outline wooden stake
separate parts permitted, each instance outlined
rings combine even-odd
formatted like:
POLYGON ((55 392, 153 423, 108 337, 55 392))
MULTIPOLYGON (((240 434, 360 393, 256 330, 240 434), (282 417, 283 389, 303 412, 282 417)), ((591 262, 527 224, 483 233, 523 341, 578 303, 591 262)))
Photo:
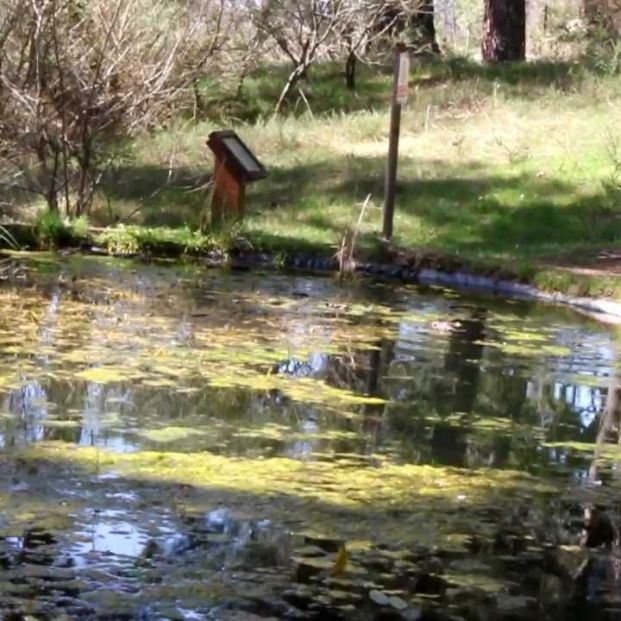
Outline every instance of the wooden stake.
POLYGON ((401 117, 401 104, 397 98, 397 94, 399 82, 399 74, 401 54, 407 50, 405 44, 397 44, 395 49, 394 72, 391 108, 388 154, 385 181, 384 203, 383 216, 383 237, 387 242, 392 238, 393 230, 394 209, 396 194, 396 187, 398 156, 398 152, 401 117))

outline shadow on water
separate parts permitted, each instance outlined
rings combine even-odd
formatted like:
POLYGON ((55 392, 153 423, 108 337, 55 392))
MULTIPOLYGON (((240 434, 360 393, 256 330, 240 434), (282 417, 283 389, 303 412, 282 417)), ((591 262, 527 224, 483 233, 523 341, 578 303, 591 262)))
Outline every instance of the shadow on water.
POLYGON ((225 272, 83 261, 60 265, 60 275, 27 263, 27 286, 15 284, 0 288, 0 568, 0 612, 7 618, 124 618, 233 619, 235 612, 294 619, 341 619, 558 618, 618 618, 616 549, 591 551, 580 544, 586 506, 617 518, 619 406, 614 333, 563 311, 368 282, 342 288, 330 280, 296 276, 225 272))

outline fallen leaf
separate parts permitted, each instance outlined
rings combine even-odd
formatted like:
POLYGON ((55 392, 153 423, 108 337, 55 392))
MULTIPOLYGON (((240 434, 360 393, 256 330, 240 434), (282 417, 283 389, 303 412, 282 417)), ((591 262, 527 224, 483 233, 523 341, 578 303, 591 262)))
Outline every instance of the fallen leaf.
POLYGON ((336 557, 335 562, 330 572, 331 576, 339 576, 345 571, 348 559, 348 554, 344 543, 340 547, 336 557))

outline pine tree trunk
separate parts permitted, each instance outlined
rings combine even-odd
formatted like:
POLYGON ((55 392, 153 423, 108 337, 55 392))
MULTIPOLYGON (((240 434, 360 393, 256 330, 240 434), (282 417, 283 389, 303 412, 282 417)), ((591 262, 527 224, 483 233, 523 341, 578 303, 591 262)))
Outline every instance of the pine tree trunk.
POLYGON ((436 38, 434 7, 434 0, 419 0, 415 10, 405 11, 401 8, 399 3, 386 3, 377 22, 377 28, 390 37, 404 38, 410 48, 414 48, 417 53, 427 53, 440 54, 441 51, 436 38))
POLYGON ((513 61, 521 61, 525 59, 525 33, 526 19, 525 0, 485 0, 485 9, 482 48, 482 56, 484 61, 490 63, 513 61))
POLYGON ((415 18, 415 23, 421 43, 426 47, 427 51, 436 54, 440 54, 440 49, 437 42, 434 18, 434 0, 422 0, 420 9, 415 18))

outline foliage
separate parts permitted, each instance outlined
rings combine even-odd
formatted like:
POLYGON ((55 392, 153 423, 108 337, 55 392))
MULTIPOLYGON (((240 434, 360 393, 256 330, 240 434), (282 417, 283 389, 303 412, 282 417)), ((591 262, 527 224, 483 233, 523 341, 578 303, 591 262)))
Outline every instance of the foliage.
POLYGON ((185 254, 203 254, 210 250, 218 247, 212 236, 206 235, 198 231, 193 231, 188 228, 178 229, 170 229, 162 227, 151 228, 129 225, 130 226, 121 225, 114 227, 110 227, 95 236, 95 243, 105 247, 111 254, 154 254, 158 256, 177 256, 185 254))
POLYGON ((90 224, 88 217, 85 213, 77 218, 74 218, 71 222, 71 227, 72 233, 75 237, 80 238, 84 238, 88 237, 90 224))
POLYGON ((40 243, 44 246, 49 247, 62 247, 69 243, 72 239, 72 230, 65 222, 59 213, 48 209, 44 209, 39 214, 35 226, 40 243))
POLYGON ((618 75, 621 71, 621 39, 617 37, 610 37, 605 31, 599 30, 589 32, 587 49, 586 54, 586 60, 593 68, 597 72, 605 76, 613 76, 618 75))
POLYGON ((0 225, 0 245, 10 248, 14 250, 18 250, 20 246, 10 231, 4 226, 0 225))
POLYGON ((206 72, 220 52, 225 29, 231 27, 230 15, 223 17, 225 5, 205 0, 186 5, 138 0, 89 0, 83 3, 60 3, 37 0, 23 6, 4 0, 0 6, 3 23, 0 39, 0 75, 2 83, 0 142, 2 146, 1 171, 7 185, 15 185, 43 195, 51 211, 63 206, 66 215, 79 216, 89 209, 96 189, 113 153, 116 142, 157 123, 179 99, 194 79, 206 72))

